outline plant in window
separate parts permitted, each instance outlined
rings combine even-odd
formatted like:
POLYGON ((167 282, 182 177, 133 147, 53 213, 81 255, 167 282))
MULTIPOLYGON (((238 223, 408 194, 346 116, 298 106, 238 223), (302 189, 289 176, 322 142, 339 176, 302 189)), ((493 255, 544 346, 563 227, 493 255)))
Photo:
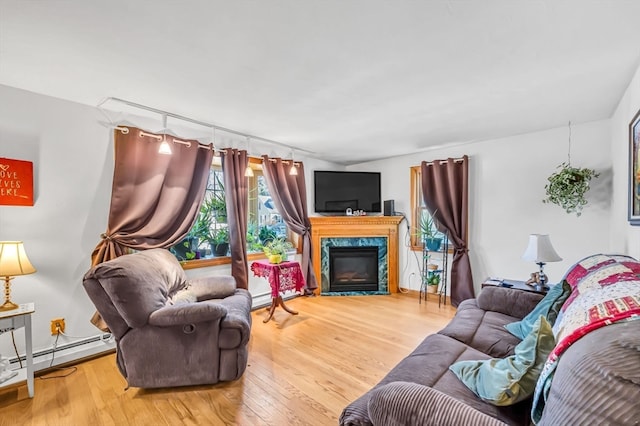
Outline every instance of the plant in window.
POLYGON ((212 252, 215 256, 226 256, 228 252, 229 248, 229 235, 227 227, 221 227, 211 231, 207 239, 210 244, 212 252))
POLYGON ((276 237, 264 245, 263 250, 268 259, 270 263, 275 263, 273 264, 281 263, 283 259, 286 259, 287 254, 287 250, 292 249, 293 245, 284 238, 280 237, 276 237))
POLYGON ((248 222, 246 241, 247 245, 247 252, 257 252, 262 251, 263 246, 259 239, 258 234, 258 226, 254 220, 248 222))
POLYGON ((277 234, 275 230, 265 225, 260 227, 258 237, 262 245, 266 245, 268 242, 272 241, 277 238, 277 234))
POLYGON ((221 177, 221 173, 214 173, 215 185, 215 190, 210 192, 213 194, 209 200, 209 206, 212 215, 218 223, 226 223, 227 219, 226 201, 225 197, 224 184, 221 177))
POLYGON ((578 168, 572 167, 569 162, 558 165, 559 170, 548 177, 548 184, 544 185, 547 197, 542 202, 556 204, 563 208, 568 214, 575 213, 580 217, 583 207, 588 203, 585 198, 585 194, 589 189, 589 183, 592 178, 597 178, 599 175, 595 170, 587 168, 578 168))
MULTIPOLYGON (((419 231, 420 236, 429 251, 439 251, 443 240, 442 235, 437 229, 435 222, 432 215, 426 210, 423 210, 420 218, 419 231)), ((434 215, 436 213, 434 210, 434 215)))

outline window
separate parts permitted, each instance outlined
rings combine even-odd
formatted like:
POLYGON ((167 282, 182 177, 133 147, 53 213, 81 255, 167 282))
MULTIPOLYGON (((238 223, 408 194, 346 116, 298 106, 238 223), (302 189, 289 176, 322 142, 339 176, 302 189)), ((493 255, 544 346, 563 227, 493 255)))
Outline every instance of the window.
MULTIPOLYGON (((203 202, 196 222, 185 239, 170 249, 186 269, 229 263, 229 238, 225 195, 224 194, 224 181, 220 157, 214 157, 203 202)), ((276 237, 284 237, 290 241, 295 240, 274 205, 268 190, 259 159, 250 158, 250 165, 254 171, 254 176, 248 178, 249 187, 247 241, 247 251, 251 259, 263 256, 262 246, 268 241, 276 237)))
MULTIPOLYGON (((421 227, 427 225, 433 221, 431 215, 425 205, 422 191, 421 172, 421 166, 414 166, 410 168, 411 178, 411 220, 413 224, 411 228, 411 236, 410 240, 412 250, 422 250, 423 246, 421 227)), ((444 238, 444 235, 436 231, 437 237, 444 238)))

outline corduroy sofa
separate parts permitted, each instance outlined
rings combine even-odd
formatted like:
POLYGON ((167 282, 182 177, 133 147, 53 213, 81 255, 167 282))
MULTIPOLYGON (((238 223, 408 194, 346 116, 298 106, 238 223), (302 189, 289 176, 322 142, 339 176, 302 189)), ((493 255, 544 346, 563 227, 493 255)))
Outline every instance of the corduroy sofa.
MULTIPOLYGON (((571 293, 564 300, 557 324, 563 324, 564 332, 571 331, 574 338, 560 340, 565 344, 561 353, 556 345, 546 362, 536 388, 545 388, 536 400, 535 424, 552 426, 589 424, 626 425, 640 425, 640 405, 636 402, 640 392, 640 320, 632 320, 638 317, 640 263, 625 256, 594 255, 574 265, 566 274, 562 285, 570 285, 571 293), (599 316, 592 311, 611 301, 600 297, 596 288, 615 295, 615 302, 627 305, 606 305, 616 318, 611 325, 595 327, 595 322, 587 320, 599 316), (579 327, 581 313, 587 319, 583 321, 586 327, 579 327), (615 313, 626 308, 625 318, 615 313), (550 380, 541 383, 545 372, 550 380), (569 304, 572 308, 564 311, 569 304)), ((453 320, 441 331, 428 337, 369 391, 346 407, 340 417, 340 425, 431 425, 435 426, 484 425, 532 425, 532 397, 508 406, 496 406, 478 397, 448 368, 459 361, 510 357, 521 340, 507 331, 504 326, 522 319, 543 299, 540 294, 499 287, 487 287, 482 290, 476 299, 467 300, 460 304, 453 320)))
POLYGON ((230 276, 217 276, 189 280, 173 254, 163 249, 152 249, 133 254, 125 255, 93 267, 85 274, 83 284, 85 289, 114 336, 117 344, 117 365, 129 386, 152 388, 210 384, 238 379, 246 369, 248 353, 247 345, 250 337, 252 300, 248 290, 236 288, 236 280, 230 276))

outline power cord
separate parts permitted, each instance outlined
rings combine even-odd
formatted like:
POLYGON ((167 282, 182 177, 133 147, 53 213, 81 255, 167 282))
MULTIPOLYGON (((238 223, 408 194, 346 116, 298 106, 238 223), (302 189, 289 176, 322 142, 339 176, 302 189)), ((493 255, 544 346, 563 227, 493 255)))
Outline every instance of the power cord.
MULTIPOLYGON (((421 264, 416 251, 412 250, 411 241, 411 230, 409 222, 405 213, 400 211, 395 211, 394 215, 402 217, 401 224, 404 220, 406 223, 407 235, 406 233, 404 245, 408 250, 414 255, 421 278, 423 273, 421 264)), ((402 271, 403 273, 407 271, 409 266, 409 261, 410 257, 408 256, 402 271)), ((409 289, 404 289, 401 287, 399 287, 399 291, 404 294, 409 293, 409 289)), ((411 284, 410 277, 415 274, 413 272, 409 278, 409 287, 411 284)))
POLYGON ((17 345, 16 345, 14 332, 12 329, 11 333, 12 341, 16 356, 16 357, 18 360, 21 369, 22 367, 23 369, 22 361, 19 355, 18 354, 17 345))
POLYGON ((77 371, 77 367, 73 366, 74 367, 52 367, 55 359, 55 355, 57 348, 58 341, 60 336, 64 334, 58 325, 56 328, 56 337, 53 346, 52 358, 50 364, 48 368, 55 371, 67 371, 67 373, 53 376, 39 376, 39 379, 44 380, 60 378, 64 378, 69 376, 77 371))

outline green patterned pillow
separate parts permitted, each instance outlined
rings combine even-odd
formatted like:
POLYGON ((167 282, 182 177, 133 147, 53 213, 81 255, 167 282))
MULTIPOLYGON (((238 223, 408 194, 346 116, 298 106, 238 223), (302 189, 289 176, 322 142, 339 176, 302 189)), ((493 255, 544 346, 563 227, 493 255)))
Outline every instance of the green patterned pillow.
POLYGON ((501 406, 512 405, 533 395, 538 378, 548 356, 555 346, 555 342, 551 327, 543 315, 534 323, 531 333, 515 347, 515 354, 506 358, 497 358, 479 361, 459 361, 448 368, 471 390, 479 397, 485 401, 494 405, 501 406))
POLYGON ((562 306, 571 293, 571 287, 564 279, 561 283, 552 286, 545 296, 527 316, 520 321, 508 324, 504 326, 509 332, 520 339, 524 339, 530 332, 534 323, 542 314, 552 326, 553 326, 562 306))

